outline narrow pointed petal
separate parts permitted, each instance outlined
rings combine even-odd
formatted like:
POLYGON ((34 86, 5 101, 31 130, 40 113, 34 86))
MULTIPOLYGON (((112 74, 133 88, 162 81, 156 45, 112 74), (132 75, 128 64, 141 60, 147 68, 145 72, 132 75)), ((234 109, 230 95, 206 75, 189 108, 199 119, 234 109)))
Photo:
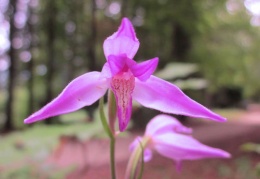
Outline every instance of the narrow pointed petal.
POLYGON ((119 28, 117 32, 116 32, 111 36, 107 38, 104 42, 103 47, 105 55, 108 60, 108 58, 109 55, 115 55, 126 54, 128 58, 130 58, 132 59, 135 55, 139 47, 139 42, 135 34, 134 28, 133 27, 129 19, 125 18, 124 17, 119 28))
POLYGON ((92 104, 105 94, 108 86, 107 85, 106 79, 100 78, 101 72, 90 72, 78 77, 68 84, 66 88, 61 92, 61 94, 52 101, 38 111, 33 114, 24 120, 24 123, 30 123, 48 118, 49 117, 71 112, 92 104))
POLYGON ((226 119, 211 111, 202 105, 193 100, 187 96, 176 86, 168 82, 154 76, 151 76, 147 81, 143 82, 137 79, 135 83, 135 88, 133 94, 133 99, 134 99, 144 106, 150 108, 162 111, 163 112, 175 114, 184 115, 194 117, 211 119, 217 121, 222 122, 226 121, 226 119))
POLYGON ((135 77, 137 77, 139 80, 144 81, 145 81, 153 74, 157 67, 159 59, 156 57, 154 58, 135 65, 131 67, 130 68, 135 77))
POLYGON ((190 134, 192 133, 192 129, 182 125, 177 119, 171 116, 162 114, 160 115, 158 115, 152 119, 151 120, 146 127, 145 135, 150 136, 156 135, 162 133, 169 132, 173 132, 186 134, 190 134))
POLYGON ((153 140, 154 144, 154 148, 158 151, 157 152, 164 156, 172 159, 176 161, 187 160, 192 160, 206 158, 229 158, 230 154, 222 150, 210 147, 203 144, 199 142, 195 139, 190 136, 173 133, 165 133, 165 134, 154 136, 153 140))

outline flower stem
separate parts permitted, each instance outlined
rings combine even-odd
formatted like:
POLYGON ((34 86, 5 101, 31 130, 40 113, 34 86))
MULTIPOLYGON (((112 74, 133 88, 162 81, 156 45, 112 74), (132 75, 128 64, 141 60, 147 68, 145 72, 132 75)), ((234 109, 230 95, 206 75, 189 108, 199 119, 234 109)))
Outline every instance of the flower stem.
POLYGON ((115 138, 113 137, 114 138, 110 138, 110 161, 111 173, 111 177, 112 179, 116 179, 116 174, 115 159, 115 138))
POLYGON ((116 171, 115 164, 115 137, 108 125, 107 120, 105 116, 104 109, 104 100, 102 97, 99 102, 99 111, 100 117, 102 124, 103 127, 108 136, 109 136, 110 140, 110 161, 111 173, 111 177, 112 179, 116 179, 116 173, 115 169, 116 171))
MULTIPOLYGON (((126 171, 125 179, 135 179, 135 176, 137 176, 137 173, 138 163, 141 157, 143 157, 143 154, 144 150, 150 139, 149 137, 145 137, 140 141, 140 145, 137 146, 134 150, 129 160, 126 171)), ((139 178, 141 178, 143 167, 143 166, 141 166, 141 172, 138 177, 139 178)), ((142 165, 143 165, 143 158, 142 160, 142 165)))
POLYGON ((141 166, 139 174, 137 178, 139 179, 143 179, 142 178, 144 167, 144 149, 141 143, 140 146, 142 149, 141 162, 141 166))
POLYGON ((108 122, 107 124, 107 120, 105 116, 104 109, 104 101, 103 97, 102 97, 99 102, 99 111, 100 117, 102 124, 103 127, 105 131, 111 140, 111 138, 114 138, 113 134, 110 128, 109 127, 108 122))
POLYGON ((115 97, 112 91, 110 89, 108 92, 108 116, 109 126, 110 128, 112 133, 115 134, 115 130, 116 114, 117 110, 115 97))

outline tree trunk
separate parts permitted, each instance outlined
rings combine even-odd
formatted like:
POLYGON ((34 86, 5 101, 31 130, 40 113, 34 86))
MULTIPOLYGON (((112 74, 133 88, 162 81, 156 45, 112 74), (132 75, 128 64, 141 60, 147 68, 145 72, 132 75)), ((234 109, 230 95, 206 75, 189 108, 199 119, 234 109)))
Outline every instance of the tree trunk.
MULTIPOLYGON (((48 17, 47 24, 47 30, 46 28, 47 34, 47 65, 46 84, 46 91, 45 104, 49 102, 53 99, 53 92, 52 87, 53 89, 54 73, 54 63, 55 57, 54 59, 55 54, 54 50, 55 46, 54 47, 55 39, 55 22, 56 12, 55 1, 49 0, 48 3, 48 5, 46 9, 48 17)), ((47 124, 50 124, 54 122, 55 121, 50 118, 49 118, 45 120, 46 125, 47 124)))
MULTIPOLYGON (((90 71, 95 71, 99 70, 97 65, 96 52, 96 38, 97 34, 96 9, 97 9, 95 0, 91 0, 91 28, 90 33, 87 40, 87 44, 88 48, 87 53, 87 57, 89 60, 88 67, 90 71)), ((97 102, 88 107, 84 109, 86 109, 88 113, 90 118, 88 119, 91 121, 93 121, 93 117, 94 112, 98 105, 98 103, 97 102)))
POLYGON ((29 62, 28 63, 27 69, 28 69, 30 75, 28 81, 28 112, 27 110, 28 115, 32 114, 34 111, 34 64, 33 51, 32 53, 34 46, 35 48, 34 29, 34 25, 30 20, 31 17, 33 13, 33 11, 32 7, 29 7, 28 11, 29 11, 28 19, 27 24, 28 32, 26 33, 30 34, 30 45, 28 50, 29 50, 31 54, 31 58, 29 62))
POLYGON ((70 53, 66 53, 65 58, 64 69, 62 70, 63 76, 62 74, 64 81, 63 86, 65 86, 73 79, 75 70, 75 66, 73 61, 77 55, 78 45, 77 41, 79 25, 78 21, 77 16, 81 16, 82 11, 79 10, 83 5, 78 1, 68 1, 69 13, 68 17, 67 22, 71 21, 75 25, 75 29, 73 30, 69 29, 69 31, 66 27, 66 44, 69 44, 65 47, 68 49, 66 50, 71 52, 70 53))
POLYGON ((91 6, 92 4, 91 11, 91 29, 88 40, 88 54, 87 54, 89 59, 91 59, 88 61, 92 63, 89 63, 89 70, 92 71, 96 71, 97 69, 96 56, 95 52, 96 48, 96 34, 97 36, 96 30, 97 32, 96 25, 96 5, 95 0, 91 0, 91 6))
POLYGON ((126 17, 127 17, 128 13, 127 11, 128 5, 128 0, 122 0, 121 13, 121 18, 126 17))
POLYGON ((177 23, 173 23, 172 30, 172 56, 174 57, 175 61, 177 61, 181 62, 185 61, 186 56, 190 48, 191 44, 191 40, 188 34, 185 30, 181 25, 177 23))
POLYGON ((13 116, 14 112, 13 108, 14 109, 13 105, 14 105, 15 79, 16 71, 16 67, 15 50, 12 44, 12 40, 14 37, 14 36, 16 29, 14 25, 14 17, 16 10, 16 5, 17 1, 15 0, 10 0, 9 5, 10 21, 10 30, 9 35, 10 45, 11 43, 8 53, 10 60, 10 64, 8 72, 9 72, 8 77, 8 82, 9 82, 7 86, 7 94, 6 113, 6 120, 4 124, 4 131, 9 131, 14 129, 13 116))

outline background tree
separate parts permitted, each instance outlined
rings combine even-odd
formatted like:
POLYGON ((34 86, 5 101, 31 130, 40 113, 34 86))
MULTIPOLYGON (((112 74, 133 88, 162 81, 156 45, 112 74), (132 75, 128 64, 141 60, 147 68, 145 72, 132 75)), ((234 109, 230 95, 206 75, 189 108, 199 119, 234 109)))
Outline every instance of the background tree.
POLYGON ((4 129, 5 131, 9 131, 14 129, 13 116, 14 106, 14 102, 15 90, 17 61, 16 55, 16 51, 14 48, 14 42, 15 34, 17 30, 15 26, 15 17, 17 1, 15 0, 10 0, 8 10, 7 12, 9 17, 10 26, 9 33, 10 47, 8 52, 10 63, 10 65, 8 71, 8 80, 7 93, 6 112, 6 119, 4 125, 4 129))

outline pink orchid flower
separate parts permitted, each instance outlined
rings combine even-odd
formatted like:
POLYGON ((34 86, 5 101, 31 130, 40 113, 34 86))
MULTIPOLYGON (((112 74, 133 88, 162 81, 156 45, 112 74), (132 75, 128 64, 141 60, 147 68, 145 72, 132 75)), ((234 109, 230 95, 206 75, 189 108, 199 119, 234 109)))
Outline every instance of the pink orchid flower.
MULTIPOLYGON (((180 164, 182 160, 193 160, 205 158, 229 158, 230 154, 222 150, 210 147, 203 144, 198 141, 191 136, 193 130, 184 126, 175 118, 171 116, 162 114, 158 115, 151 120, 146 127, 144 138, 148 141, 145 148, 143 157, 145 162, 148 162, 152 157, 152 150, 156 150, 160 154, 165 157, 169 158, 173 160, 177 163, 177 169, 180 169, 180 164)), ((139 145, 142 140, 142 137, 137 137, 134 141, 129 148, 131 152, 139 145)))
POLYGON ((184 94, 179 88, 172 84, 156 77, 152 75, 156 68, 158 63, 158 57, 137 64, 133 59, 139 47, 139 42, 137 38, 133 27, 129 19, 123 18, 122 22, 117 32, 116 32, 105 40, 103 46, 106 62, 101 72, 90 72, 78 77, 68 84, 58 97, 57 97, 41 109, 30 116, 23 122, 30 123, 44 119, 53 116, 71 112, 92 104, 104 95, 108 89, 112 90, 116 98, 117 108, 117 114, 119 121, 119 127, 120 131, 124 131, 131 117, 132 107, 132 98, 142 105, 146 107, 162 111, 162 112, 202 118, 206 118, 218 121, 225 121, 226 119, 212 112, 200 104, 194 101, 184 94))

